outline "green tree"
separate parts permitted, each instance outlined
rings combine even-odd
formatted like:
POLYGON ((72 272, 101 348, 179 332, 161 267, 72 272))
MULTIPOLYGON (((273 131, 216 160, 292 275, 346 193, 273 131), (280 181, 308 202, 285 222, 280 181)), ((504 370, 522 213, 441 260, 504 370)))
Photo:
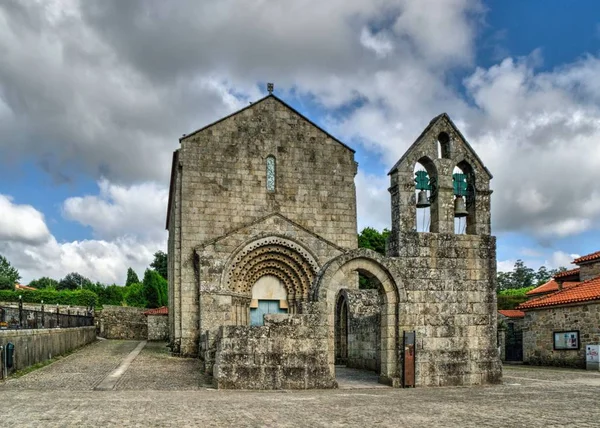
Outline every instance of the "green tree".
POLYGON ((57 289, 60 290, 93 289, 93 283, 87 278, 75 272, 71 273, 67 274, 64 278, 59 281, 57 289))
POLYGON ((512 274, 513 279, 511 288, 524 288, 529 287, 535 284, 536 275, 535 271, 531 268, 527 267, 522 260, 518 259, 515 263, 512 274))
POLYGON ((138 307, 146 307, 148 302, 145 297, 144 290, 144 285, 140 283, 134 283, 127 287, 123 290, 124 294, 124 299, 125 303, 129 306, 138 307))
POLYGON ((509 289, 513 288, 512 285, 512 272, 498 272, 497 275, 497 290, 500 291, 509 289))
POLYGON ((167 281, 168 271, 167 255, 162 251, 157 251, 154 255, 154 259, 150 266, 157 272, 167 281))
POLYGON ((387 228, 380 232, 375 229, 370 227, 365 227, 358 235, 358 247, 371 249, 385 256, 385 249, 386 241, 389 236, 390 232, 387 228))
POLYGON ((0 255, 0 289, 10 290, 14 290, 14 286, 21 278, 21 277, 17 269, 10 264, 10 263, 4 256, 0 255))
POLYGON ((547 282, 552 278, 551 271, 550 271, 544 266, 540 266, 540 267, 535 275, 535 279, 536 283, 537 286, 541 285, 547 282))
POLYGON ((129 266, 127 273, 127 277, 126 281, 125 286, 130 286, 131 284, 138 283, 140 282, 138 277, 135 271, 130 267, 129 266))
POLYGON ((144 290, 144 295, 147 301, 147 307, 152 308, 156 308, 163 305, 163 297, 167 282, 156 270, 146 269, 143 282, 144 290))
POLYGON ((36 280, 32 280, 28 285, 35 288, 40 289, 57 289, 59 283, 57 280, 47 277, 42 277, 36 280))
MULTIPOLYGON (((365 248, 373 250, 385 256, 385 250, 387 238, 389 237, 390 232, 387 228, 380 232, 371 227, 365 227, 358 235, 358 248, 365 248)), ((362 274, 359 274, 359 289, 375 289, 379 286, 377 280, 367 277, 362 274)))

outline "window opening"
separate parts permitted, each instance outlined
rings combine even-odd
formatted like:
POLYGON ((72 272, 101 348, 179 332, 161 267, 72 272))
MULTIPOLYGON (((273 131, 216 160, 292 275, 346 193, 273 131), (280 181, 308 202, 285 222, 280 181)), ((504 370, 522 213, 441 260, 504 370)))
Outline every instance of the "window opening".
POLYGON ((276 184, 276 171, 275 156, 268 156, 266 160, 266 185, 267 191, 274 192, 276 184))
POLYGON ((454 204, 454 215, 455 225, 454 230, 456 234, 464 234, 466 230, 468 212, 466 207, 467 187, 467 175, 459 167, 455 167, 453 173, 453 182, 454 204))

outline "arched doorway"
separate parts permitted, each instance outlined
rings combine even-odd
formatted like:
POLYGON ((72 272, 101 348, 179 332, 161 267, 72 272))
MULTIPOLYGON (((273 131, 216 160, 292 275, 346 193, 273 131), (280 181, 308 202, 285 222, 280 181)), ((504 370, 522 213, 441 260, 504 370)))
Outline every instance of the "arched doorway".
POLYGON ((335 332, 336 336, 335 349, 335 365, 346 365, 348 357, 348 305, 346 297, 344 294, 340 293, 338 298, 336 307, 335 332))
MULTIPOLYGON (((344 290, 358 290, 357 273, 367 277, 376 285, 376 295, 379 323, 378 327, 379 333, 377 340, 379 345, 378 366, 379 382, 399 386, 400 373, 398 361, 399 345, 399 302, 406 300, 406 294, 403 286, 399 281, 400 276, 392 262, 374 251, 365 249, 358 249, 339 256, 331 261, 321 270, 311 290, 311 299, 321 303, 320 308, 324 313, 329 333, 328 346, 328 362, 331 373, 335 376, 336 348, 336 321, 341 319, 342 312, 338 301, 340 294, 344 290), (337 309, 341 310, 336 317, 337 309)), ((349 359, 353 340, 349 334, 348 339, 349 359)), ((349 307, 347 314, 353 310, 349 307)), ((342 343, 340 339, 338 346, 342 343)))
POLYGON ((307 301, 310 285, 319 269, 314 256, 302 245, 290 239, 279 236, 271 236, 250 241, 239 248, 228 261, 227 266, 223 271, 222 282, 232 296, 231 319, 235 325, 263 325, 263 315, 269 313, 297 313, 302 303, 307 301))

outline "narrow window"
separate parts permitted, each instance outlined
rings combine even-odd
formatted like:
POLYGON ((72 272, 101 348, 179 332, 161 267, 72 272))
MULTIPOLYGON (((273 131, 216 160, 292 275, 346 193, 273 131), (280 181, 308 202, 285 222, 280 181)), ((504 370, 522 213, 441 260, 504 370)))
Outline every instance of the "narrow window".
POLYGON ((275 176, 276 172, 275 157, 269 155, 266 159, 266 185, 267 191, 271 192, 275 192, 275 176))

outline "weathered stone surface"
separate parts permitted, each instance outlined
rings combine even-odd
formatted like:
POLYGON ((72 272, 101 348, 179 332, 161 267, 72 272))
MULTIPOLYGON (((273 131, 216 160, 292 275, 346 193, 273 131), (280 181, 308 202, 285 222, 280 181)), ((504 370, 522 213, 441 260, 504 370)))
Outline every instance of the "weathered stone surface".
POLYGON ((265 315, 265 325, 260 327, 238 326, 224 326, 220 328, 217 339, 217 347, 214 370, 214 378, 215 386, 222 389, 307 389, 336 387, 336 382, 329 368, 327 354, 327 330, 319 325, 318 315, 265 315))
POLYGON ((147 315, 147 329, 148 333, 147 338, 150 341, 164 341, 168 340, 169 336, 168 325, 168 315, 147 315))
POLYGON ((592 302, 578 304, 570 306, 558 306, 526 311, 523 329, 524 362, 529 364, 542 365, 565 366, 585 368, 585 344, 600 344, 600 303, 592 302), (579 330, 580 350, 553 350, 553 331, 572 331, 579 330))
POLYGON ((399 386, 403 371, 403 332, 416 331, 416 385, 421 386, 469 385, 500 382, 501 371, 496 342, 496 240, 490 233, 490 174, 459 131, 445 114, 435 118, 391 171, 392 229, 385 257, 367 249, 356 249, 356 199, 353 179, 356 171, 353 152, 271 95, 252 106, 182 139, 180 149, 174 155, 167 226, 169 230, 169 326, 171 346, 175 354, 200 356, 205 374, 213 375, 219 388, 308 388, 332 386, 337 347, 342 344, 338 332, 344 330, 347 352, 343 360, 349 365, 377 370, 383 382, 399 386), (432 198, 430 232, 416 233, 414 170, 418 161, 426 168, 435 186, 432 198), (272 276, 281 285, 273 304, 291 314, 282 318, 267 316, 266 326, 248 326, 260 303, 270 299, 253 295, 253 288, 264 276, 272 276), (453 168, 458 165, 467 176, 467 212, 465 234, 455 234, 453 178, 453 168), (275 191, 267 189, 266 158, 276 158, 275 191), (368 277, 379 288, 370 294, 358 292, 358 273, 368 277), (340 327, 339 298, 344 294, 349 303, 345 330, 340 327))
POLYGON ((91 326, 89 327, 20 330, 0 330, 0 346, 5 347, 10 341, 14 346, 14 366, 10 369, 8 369, 9 373, 17 370, 21 370, 33 365, 61 355, 92 342, 96 339, 96 334, 95 327, 91 326))
POLYGON ((142 308, 128 307, 105 305, 102 310, 97 312, 96 317, 97 332, 98 336, 109 339, 144 340, 148 338, 148 323, 146 317, 143 313, 146 309, 142 308))

